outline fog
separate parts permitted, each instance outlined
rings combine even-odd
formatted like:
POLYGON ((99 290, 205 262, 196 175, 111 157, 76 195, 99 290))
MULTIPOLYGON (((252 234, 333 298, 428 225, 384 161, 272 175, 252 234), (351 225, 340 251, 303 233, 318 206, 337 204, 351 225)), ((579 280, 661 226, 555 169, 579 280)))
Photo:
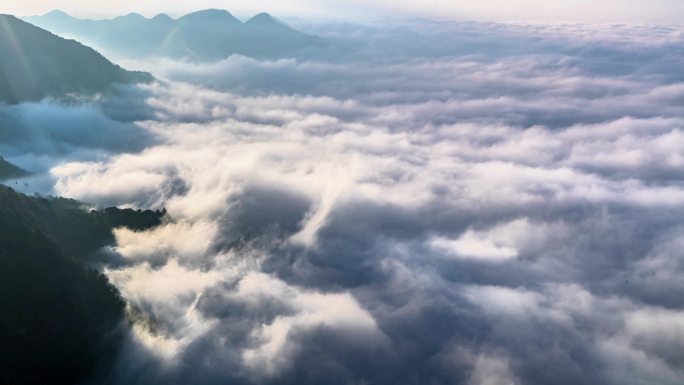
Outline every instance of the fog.
POLYGON ((301 25, 307 32, 319 34, 332 44, 311 57, 262 61, 238 56, 211 63, 159 60, 121 62, 125 67, 152 71, 159 82, 120 89, 120 93, 77 106, 48 101, 2 107, 0 118, 8 123, 0 147, 8 160, 39 175, 49 192, 99 205, 168 209, 166 224, 149 231, 116 230, 117 245, 106 250, 103 270, 129 303, 132 328, 120 357, 92 380, 126 384, 301 383, 380 384, 680 384, 684 376, 684 262, 680 252, 684 239, 684 132, 684 86, 681 78, 683 30, 679 27, 441 23, 418 22, 357 26, 351 24, 301 25))

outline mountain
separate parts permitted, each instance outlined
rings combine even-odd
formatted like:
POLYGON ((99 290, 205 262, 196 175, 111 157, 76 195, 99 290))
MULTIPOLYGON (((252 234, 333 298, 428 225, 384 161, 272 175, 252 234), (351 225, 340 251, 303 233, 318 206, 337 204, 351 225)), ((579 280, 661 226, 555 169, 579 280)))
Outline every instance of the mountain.
POLYGON ((7 161, 0 155, 0 181, 9 179, 18 178, 29 175, 29 173, 22 169, 12 164, 7 161))
POLYGON ((97 368, 110 362, 118 350, 124 321, 125 301, 103 275, 80 264, 102 246, 113 243, 112 228, 122 226, 138 229, 150 228, 160 223, 164 212, 109 209, 102 211, 85 211, 77 201, 55 198, 29 197, 18 193, 7 187, 0 186, 0 301, 2 308, 0 315, 0 384, 72 384, 81 382, 97 368))
POLYGON ((191 13, 174 20, 167 15, 161 14, 149 19, 137 14, 131 14, 107 20, 87 20, 74 18, 60 11, 54 11, 41 16, 32 16, 24 20, 63 36, 75 37, 89 45, 105 50, 113 55, 129 58, 158 57, 204 61, 211 61, 223 59, 235 54, 258 58, 278 58, 296 55, 305 50, 325 47, 324 41, 318 37, 305 34, 290 27, 268 14, 262 13, 243 23, 226 10, 209 9, 191 13))
MULTIPOLYGON (((50 96, 59 98, 74 93, 92 94, 105 92, 110 89, 113 83, 123 83, 144 82, 152 79, 149 74, 138 72, 129 72, 112 63, 96 51, 75 41, 64 39, 10 15, 0 15, 0 101, 14 103, 30 100, 37 100, 50 96)), ((59 23, 70 20, 65 14, 51 13, 49 19, 59 23)))

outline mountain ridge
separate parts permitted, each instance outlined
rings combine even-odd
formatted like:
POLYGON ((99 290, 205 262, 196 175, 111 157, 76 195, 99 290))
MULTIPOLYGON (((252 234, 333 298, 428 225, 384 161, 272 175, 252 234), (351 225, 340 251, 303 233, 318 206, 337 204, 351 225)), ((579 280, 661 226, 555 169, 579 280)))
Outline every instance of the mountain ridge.
POLYGON ((48 31, 35 26, 11 15, 0 14, 0 101, 15 103, 42 99, 48 97, 60 98, 73 94, 96 94, 108 91, 114 83, 148 82, 152 80, 151 75, 141 72, 128 71, 111 62, 98 52, 76 41, 62 38, 48 31))
POLYGON ((15 165, 4 159, 4 157, 0 155, 0 182, 10 179, 16 178, 20 178, 29 175, 29 173, 21 168, 15 165))
POLYGON ((291 27, 268 13, 262 12, 243 22, 226 10, 220 9, 206 9, 189 13, 175 19, 165 14, 159 14, 150 18, 136 14, 96 20, 75 18, 61 11, 55 11, 39 16, 27 16, 24 20, 63 36, 75 37, 87 44, 124 58, 162 57, 176 59, 187 59, 201 61, 212 61, 224 59, 234 54, 257 58, 279 58, 296 56, 303 51, 325 47, 326 43, 319 37, 303 33, 291 27))
POLYGON ((110 364, 121 346, 126 324, 125 301, 104 275, 85 266, 89 256, 102 247, 114 243, 113 229, 121 226, 137 230, 148 229, 159 225, 165 211, 139 211, 111 208, 100 211, 86 211, 81 202, 60 198, 29 196, 16 192, 8 187, 0 185, 0 301, 3 305, 3 312, 0 318, 0 339, 4 347, 0 350, 0 384, 67 384, 82 383, 98 366, 110 364))
POLYGON ((55 9, 45 13, 21 17, 21 19, 26 21, 30 20, 51 19, 68 19, 89 22, 102 22, 111 21, 132 16, 150 21, 160 17, 170 19, 176 21, 184 18, 188 16, 213 15, 213 16, 224 15, 229 16, 244 24, 254 19, 263 18, 267 17, 275 21, 279 21, 276 17, 267 12, 261 12, 242 21, 227 10, 215 8, 209 8, 195 11, 174 18, 166 13, 162 12, 149 17, 136 12, 132 12, 127 14, 108 18, 79 18, 59 9, 55 9))

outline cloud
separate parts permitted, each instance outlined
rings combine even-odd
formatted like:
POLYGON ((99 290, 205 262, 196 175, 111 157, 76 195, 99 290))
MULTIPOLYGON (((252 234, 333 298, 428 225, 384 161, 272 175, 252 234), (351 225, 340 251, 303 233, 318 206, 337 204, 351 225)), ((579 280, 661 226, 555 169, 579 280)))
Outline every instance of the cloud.
POLYGON ((468 382, 469 384, 478 385, 514 385, 518 383, 513 373, 512 373, 506 360, 497 357, 485 356, 478 356, 475 362, 473 372, 468 382))
POLYGON ((380 333, 372 316, 362 309, 356 300, 348 294, 333 294, 303 293, 262 273, 251 273, 240 281, 236 295, 240 301, 256 302, 278 300, 294 311, 294 315, 277 317, 269 324, 264 324, 251 333, 251 338, 255 340, 256 346, 244 350, 242 356, 244 363, 258 375, 273 376, 282 370, 282 366, 287 364, 297 348, 291 341, 294 333, 317 327, 325 327, 349 332, 353 334, 367 334, 366 339, 380 333))
POLYGON ((86 104, 71 106, 66 106, 48 100, 40 103, 23 103, 12 106, 3 106, 0 115, 0 123, 3 128, 1 136, 3 146, 17 152, 31 152, 39 154, 54 154, 67 155, 78 149, 95 149, 119 152, 126 151, 135 151, 141 149, 140 145, 152 139, 146 131, 140 129, 133 124, 128 124, 113 120, 102 114, 97 104, 86 104))
POLYGON ((102 159, 77 155, 92 142, 80 141, 61 164, 47 162, 54 192, 100 205, 167 208, 170 219, 159 228, 145 232, 118 230, 107 273, 131 304, 135 328, 109 379, 115 383, 298 383, 625 384, 681 382, 682 279, 682 219, 684 215, 681 56, 674 48, 684 35, 679 27, 558 25, 436 24, 419 23, 380 30, 376 27, 327 26, 336 43, 330 51, 304 60, 258 61, 237 57, 210 64, 165 62, 143 63, 167 80, 126 91, 128 96, 104 100, 86 107, 50 107, 76 116, 96 116, 97 126, 128 127, 154 139, 135 152, 111 145, 102 159))

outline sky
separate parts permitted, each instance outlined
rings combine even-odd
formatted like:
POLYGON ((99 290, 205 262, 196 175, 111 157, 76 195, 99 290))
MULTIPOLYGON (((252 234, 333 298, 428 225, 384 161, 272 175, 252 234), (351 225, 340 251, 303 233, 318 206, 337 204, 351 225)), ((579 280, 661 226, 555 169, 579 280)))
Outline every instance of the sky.
POLYGON ((351 0, 336 1, 330 0, 273 0, 253 1, 199 0, 190 2, 178 0, 161 1, 156 0, 44 0, 4 0, 0 5, 0 12, 22 15, 42 14, 54 9, 60 9, 78 16, 93 17, 106 17, 135 12, 151 15, 161 12, 177 15, 204 8, 220 8, 229 10, 237 15, 246 17, 264 11, 283 17, 310 17, 330 19, 367 18, 389 17, 394 18, 412 18, 465 19, 508 21, 570 21, 608 23, 670 23, 681 24, 684 20, 684 2, 677 0, 469 0, 431 0, 427 1, 411 0, 375 0, 371 1, 351 0))

